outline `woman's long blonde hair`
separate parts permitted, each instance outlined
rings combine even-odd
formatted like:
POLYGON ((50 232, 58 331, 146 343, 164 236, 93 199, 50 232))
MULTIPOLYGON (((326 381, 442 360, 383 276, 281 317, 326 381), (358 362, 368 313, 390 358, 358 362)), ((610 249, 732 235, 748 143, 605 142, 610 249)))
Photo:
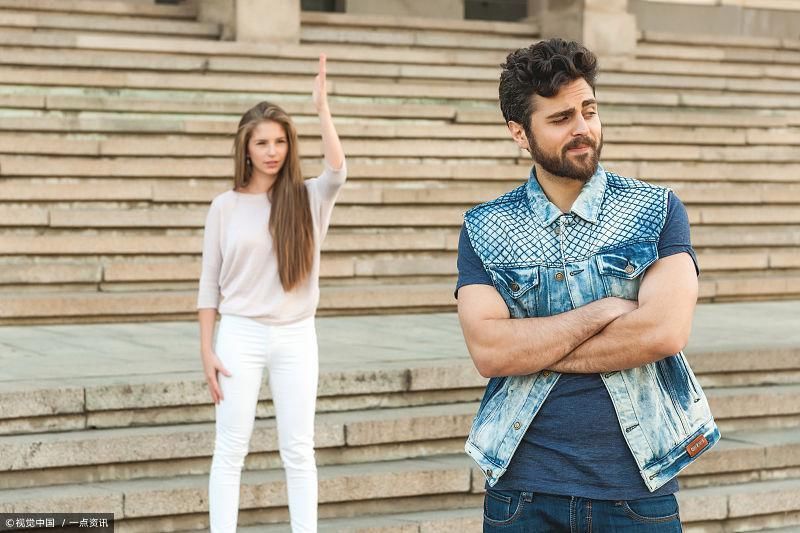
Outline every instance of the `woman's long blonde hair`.
POLYGON ((248 144, 256 126, 265 121, 272 121, 281 125, 285 132, 288 143, 288 151, 285 161, 278 173, 278 177, 268 193, 271 201, 271 212, 269 222, 269 228, 273 241, 273 247, 277 256, 279 277, 284 290, 288 292, 306 280, 310 274, 313 262, 314 247, 313 226, 308 194, 301 171, 296 130, 288 114, 278 106, 264 101, 247 111, 241 118, 234 143, 234 157, 235 163, 234 188, 238 190, 248 185, 252 175, 252 163, 248 162, 248 144))

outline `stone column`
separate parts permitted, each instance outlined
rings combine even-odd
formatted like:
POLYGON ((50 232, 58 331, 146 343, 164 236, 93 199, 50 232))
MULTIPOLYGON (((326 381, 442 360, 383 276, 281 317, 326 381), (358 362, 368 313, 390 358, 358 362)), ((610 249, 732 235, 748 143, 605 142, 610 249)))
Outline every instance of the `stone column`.
POLYGON ((635 55, 637 31, 635 16, 627 11, 627 0, 540 0, 536 3, 541 10, 538 18, 543 38, 556 37, 579 41, 599 56, 631 56, 635 55))
POLYGON ((198 20, 202 22, 209 22, 218 24, 222 27, 221 40, 231 40, 235 39, 235 0, 196 0, 198 11, 198 20))
POLYGON ((198 20, 217 23, 223 26, 222 38, 226 40, 234 39, 238 41, 272 43, 298 43, 300 38, 300 0, 196 0, 198 7, 198 20))
POLYGON ((300 0, 236 0, 236 41, 298 44, 300 39, 300 0))

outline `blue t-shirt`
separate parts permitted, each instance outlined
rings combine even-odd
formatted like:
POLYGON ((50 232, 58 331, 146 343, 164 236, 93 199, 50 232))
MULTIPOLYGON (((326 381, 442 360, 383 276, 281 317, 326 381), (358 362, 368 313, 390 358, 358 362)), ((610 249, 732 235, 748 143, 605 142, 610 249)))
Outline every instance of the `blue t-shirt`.
MULTIPOLYGON (((508 469, 495 486, 495 490, 516 490, 582 497, 603 500, 630 500, 671 494, 678 490, 678 479, 673 479, 652 494, 646 487, 621 431, 613 404, 599 374, 562 374, 529 427, 511 461, 508 469)), ((659 258, 685 252, 690 254, 697 270, 697 259, 691 244, 688 218, 685 208, 677 196, 669 192, 667 218, 658 243, 659 258)), ((462 226, 458 254, 458 280, 456 290, 465 285, 474 284, 492 285, 491 279, 473 248, 466 230, 462 226)))

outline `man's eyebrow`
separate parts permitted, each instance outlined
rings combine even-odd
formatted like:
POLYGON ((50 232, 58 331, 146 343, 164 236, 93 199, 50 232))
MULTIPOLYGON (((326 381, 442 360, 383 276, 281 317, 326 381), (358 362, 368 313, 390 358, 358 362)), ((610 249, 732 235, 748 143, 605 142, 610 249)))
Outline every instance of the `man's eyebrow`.
MULTIPOLYGON (((547 120, 557 118, 562 116, 567 117, 574 115, 574 109, 567 109, 552 114, 546 117, 547 120)), ((582 102, 582 107, 588 107, 586 106, 596 105, 597 103, 596 99, 592 98, 593 99, 587 99, 582 102)))
POLYGON ((546 119, 550 119, 557 118, 563 116, 568 117, 573 115, 574 113, 574 109, 570 108, 570 109, 563 110, 550 115, 546 117, 546 119))

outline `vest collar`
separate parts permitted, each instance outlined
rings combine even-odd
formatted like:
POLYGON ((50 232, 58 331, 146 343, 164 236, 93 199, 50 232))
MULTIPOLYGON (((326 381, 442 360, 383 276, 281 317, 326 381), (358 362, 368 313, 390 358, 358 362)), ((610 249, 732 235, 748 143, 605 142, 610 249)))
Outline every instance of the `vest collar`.
MULTIPOLYGON (((605 191, 607 179, 605 171, 599 163, 596 171, 590 179, 583 187, 579 195, 571 207, 570 212, 593 224, 597 223, 605 191)), ((547 198, 539 183, 534 166, 531 171, 526 188, 529 204, 536 220, 542 226, 548 226, 552 224, 563 214, 560 209, 547 198)))

